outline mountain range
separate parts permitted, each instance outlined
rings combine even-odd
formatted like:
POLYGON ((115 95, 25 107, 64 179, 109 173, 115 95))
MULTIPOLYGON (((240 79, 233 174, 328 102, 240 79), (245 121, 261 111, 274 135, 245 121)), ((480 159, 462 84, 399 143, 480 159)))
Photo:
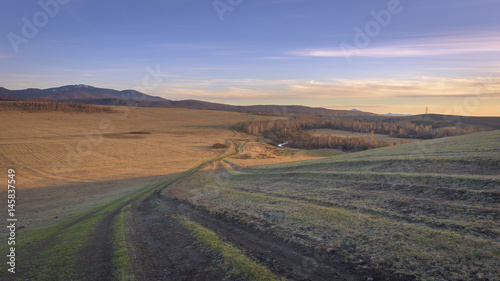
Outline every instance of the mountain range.
POLYGON ((98 88, 86 85, 78 84, 80 85, 71 85, 53 88, 43 89, 32 88, 21 90, 11 90, 0 87, 0 96, 7 96, 27 98, 39 98, 52 99, 58 101, 67 100, 90 99, 119 98, 117 99, 133 99, 149 101, 165 101, 166 99, 160 97, 150 96, 134 90, 125 90, 121 91, 109 89, 98 88))
POLYGON ((9 90, 0 86, 0 100, 8 100, 41 101, 50 102, 50 101, 79 103, 101 105, 135 106, 144 107, 179 108, 213 110, 274 114, 295 114, 302 113, 327 116, 373 116, 377 114, 362 111, 336 110, 317 107, 311 107, 296 105, 260 105, 240 106, 194 100, 185 100, 175 101, 155 96, 148 95, 134 90, 119 90, 100 88, 79 84, 45 89, 32 88, 20 90, 9 90))

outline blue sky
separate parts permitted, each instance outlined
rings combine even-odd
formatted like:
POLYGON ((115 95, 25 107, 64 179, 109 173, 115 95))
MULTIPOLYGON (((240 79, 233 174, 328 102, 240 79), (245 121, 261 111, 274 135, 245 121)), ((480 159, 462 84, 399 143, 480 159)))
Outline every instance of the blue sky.
POLYGON ((133 89, 171 99, 196 99, 234 104, 297 104, 342 109, 356 108, 377 113, 423 113, 427 105, 434 113, 473 115, 499 115, 500 101, 500 0, 388 0, 332 1, 322 0, 225 0, 207 1, 187 0, 161 1, 101 0, 60 0, 18 1, 8 0, 0 2, 0 85, 9 89, 46 88, 70 84, 82 84, 119 89, 133 89))

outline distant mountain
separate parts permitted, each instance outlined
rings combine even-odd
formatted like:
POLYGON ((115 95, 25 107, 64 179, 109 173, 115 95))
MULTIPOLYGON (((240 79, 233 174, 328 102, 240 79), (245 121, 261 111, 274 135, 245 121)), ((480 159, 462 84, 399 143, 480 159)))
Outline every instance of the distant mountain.
POLYGON ((361 110, 355 109, 350 109, 349 111, 361 112, 361 110))
POLYGON ((36 88, 21 90, 10 90, 0 87, 0 96, 9 96, 27 98, 43 98, 56 100, 58 101, 63 100, 86 99, 100 99, 104 98, 131 99, 150 101, 167 101, 164 98, 147 95, 134 90, 125 90, 121 91, 110 89, 98 88, 82 84, 78 85, 71 85, 46 89, 36 89, 36 88))
POLYGON ((152 96, 133 90, 125 90, 121 91, 109 89, 98 88, 86 85, 69 85, 55 88, 40 89, 10 90, 0 87, 0 100, 25 100, 69 102, 100 105, 134 106, 145 107, 178 108, 246 112, 265 114, 297 114, 301 113, 328 116, 373 116, 377 114, 360 111, 344 110, 335 110, 317 107, 311 107, 295 105, 286 106, 276 105, 264 105, 238 106, 194 100, 188 100, 174 101, 158 97, 152 96))

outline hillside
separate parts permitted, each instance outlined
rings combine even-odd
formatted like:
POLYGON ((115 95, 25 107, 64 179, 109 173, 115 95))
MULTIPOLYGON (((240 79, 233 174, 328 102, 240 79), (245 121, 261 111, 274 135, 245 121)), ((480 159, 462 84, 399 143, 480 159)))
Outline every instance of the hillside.
POLYGON ((444 120, 448 120, 455 123, 460 122, 464 124, 473 125, 486 128, 500 129, 500 117, 484 117, 462 116, 447 116, 439 114, 427 114, 423 115, 417 115, 412 118, 418 118, 427 119, 435 122, 444 120))
POLYGON ((285 240, 314 248, 316 265, 326 265, 328 255, 333 253, 336 257, 356 266, 358 270, 373 268, 381 269, 392 277, 378 277, 382 280, 500 280, 499 240, 500 236, 500 146, 500 130, 482 133, 424 141, 348 154, 322 159, 225 171, 231 184, 202 184, 206 176, 200 175, 180 183, 178 187, 164 193, 188 201, 211 212, 231 217, 254 226, 262 231, 269 231, 285 240))
POLYGON ((69 85, 55 88, 38 89, 10 90, 0 87, 0 100, 14 100, 32 101, 29 99, 34 98, 38 101, 52 101, 81 103, 99 105, 134 106, 143 107, 176 108, 196 109, 255 113, 279 115, 295 114, 302 113, 329 116, 375 116, 376 114, 360 111, 336 110, 295 105, 286 106, 276 105, 262 105, 240 106, 208 102, 196 100, 187 100, 173 101, 159 97, 152 96, 133 90, 126 90, 120 91, 109 89, 98 88, 86 85, 69 85))
POLYGON ((0 96, 8 96, 26 98, 40 98, 51 99, 59 101, 63 100, 70 101, 77 99, 97 99, 108 98, 131 99, 129 98, 148 101, 164 101, 167 99, 147 95, 134 90, 125 90, 121 91, 110 89, 98 88, 86 85, 68 85, 60 87, 44 89, 34 89, 14 90, 10 90, 0 87, 0 96))
POLYGON ((487 117, 461 116, 454 115, 432 114, 420 114, 422 115, 398 116, 347 116, 342 118, 364 121, 371 121, 390 122, 405 121, 410 122, 415 124, 428 125, 438 128, 440 127, 469 125, 474 126, 479 128, 496 130, 500 128, 500 117, 493 117, 495 116, 487 117))

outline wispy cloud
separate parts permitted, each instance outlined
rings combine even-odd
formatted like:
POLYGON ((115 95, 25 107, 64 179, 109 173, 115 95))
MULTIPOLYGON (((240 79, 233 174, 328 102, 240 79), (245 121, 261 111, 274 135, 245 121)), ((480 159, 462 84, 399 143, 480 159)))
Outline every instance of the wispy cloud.
POLYGON ((345 79, 333 79, 325 81, 273 80, 244 79, 226 80, 219 79, 194 81, 177 79, 172 79, 166 83, 159 85, 159 89, 164 90, 164 95, 169 98, 178 99, 190 98, 195 99, 230 99, 234 100, 241 99, 307 99, 316 100, 349 99, 353 100, 368 99, 396 99, 419 98, 465 98, 478 96, 478 89, 481 89, 482 97, 500 98, 500 77, 475 77, 453 78, 418 77, 412 80, 378 79, 351 80, 345 79))
POLYGON ((401 41, 396 41, 376 46, 364 48, 356 48, 353 43, 348 43, 354 48, 348 49, 342 49, 340 46, 335 48, 321 48, 305 49, 288 52, 287 54, 293 56, 326 57, 344 57, 347 53, 351 56, 368 57, 410 57, 433 56, 441 56, 461 54, 482 53, 491 52, 500 53, 500 33, 483 33, 485 34, 449 35, 445 35, 438 37, 432 36, 408 39, 401 41))
POLYGON ((193 99, 236 104, 298 104, 323 107, 334 109, 348 109, 355 108, 367 111, 381 113, 422 113, 426 105, 430 106, 435 113, 448 113, 452 114, 494 116, 498 114, 498 108, 500 104, 500 77, 470 77, 456 78, 417 77, 408 80, 376 79, 350 80, 346 79, 333 79, 325 81, 273 80, 240 79, 236 80, 170 81, 159 85, 157 95, 176 100, 185 99, 193 99))

